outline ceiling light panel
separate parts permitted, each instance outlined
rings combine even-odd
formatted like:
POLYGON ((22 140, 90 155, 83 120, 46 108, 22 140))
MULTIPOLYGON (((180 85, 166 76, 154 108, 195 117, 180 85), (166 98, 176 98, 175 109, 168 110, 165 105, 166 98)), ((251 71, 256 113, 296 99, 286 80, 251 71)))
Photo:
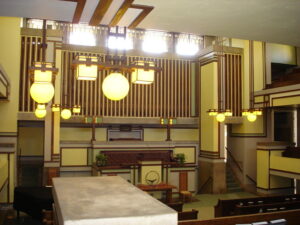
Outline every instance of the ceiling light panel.
POLYGON ((114 0, 111 4, 109 8, 103 18, 101 22, 102 25, 108 25, 111 21, 112 19, 115 15, 121 6, 123 4, 124 0, 114 0))
POLYGON ((90 20, 94 12, 94 11, 98 4, 99 0, 87 0, 84 7, 80 20, 81 23, 88 23, 90 20))
POLYGON ((119 20, 118 26, 124 27, 128 27, 139 15, 143 10, 144 9, 139 9, 129 8, 124 15, 120 21, 119 20))

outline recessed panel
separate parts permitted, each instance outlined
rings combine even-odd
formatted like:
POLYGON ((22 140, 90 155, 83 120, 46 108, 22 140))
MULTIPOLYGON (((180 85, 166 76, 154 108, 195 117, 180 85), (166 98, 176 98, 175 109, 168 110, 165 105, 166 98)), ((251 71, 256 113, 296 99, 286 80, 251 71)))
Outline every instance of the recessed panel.
POLYGON ((101 22, 100 23, 104 25, 108 25, 117 12, 121 6, 123 4, 124 0, 114 0, 111 4, 109 8, 103 18, 101 22))
POLYGON ((122 27, 128 27, 139 15, 143 10, 141 9, 137 9, 129 8, 126 12, 122 18, 119 22, 118 25, 122 27))

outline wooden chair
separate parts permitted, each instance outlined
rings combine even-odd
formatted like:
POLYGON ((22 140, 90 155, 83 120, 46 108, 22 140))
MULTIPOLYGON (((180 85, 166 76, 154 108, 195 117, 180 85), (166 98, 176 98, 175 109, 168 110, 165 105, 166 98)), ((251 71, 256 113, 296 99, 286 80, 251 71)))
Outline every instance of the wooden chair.
POLYGON ((182 212, 183 206, 183 202, 175 202, 173 203, 168 203, 167 205, 171 208, 177 211, 178 212, 182 212))
POLYGON ((198 210, 192 209, 192 211, 188 211, 180 212, 178 214, 178 221, 185 220, 196 220, 198 217, 198 210))
POLYGON ((179 175, 179 189, 180 201, 184 202, 183 203, 192 201, 192 194, 189 190, 188 192, 188 176, 187 172, 180 172, 179 175))

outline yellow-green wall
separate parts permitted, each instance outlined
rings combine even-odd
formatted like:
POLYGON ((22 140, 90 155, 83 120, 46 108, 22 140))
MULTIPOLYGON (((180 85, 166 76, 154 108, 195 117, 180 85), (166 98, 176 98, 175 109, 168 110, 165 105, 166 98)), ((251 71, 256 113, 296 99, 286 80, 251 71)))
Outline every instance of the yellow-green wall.
POLYGON ((9 78, 11 83, 10 96, 10 102, 0 102, 0 111, 1 121, 0 132, 17 132, 17 117, 19 97, 19 79, 20 71, 19 73, 20 63, 20 46, 21 42, 20 31, 20 18, 0 17, 0 28, 1 32, 0 39, 0 63, 6 72, 9 78))
POLYGON ((296 51, 295 47, 288 45, 276 44, 272 43, 268 43, 267 46, 268 52, 269 50, 270 60, 271 62, 278 63, 292 64, 296 64, 296 51))
POLYGON ((214 117, 208 115, 207 111, 210 109, 217 109, 218 107, 217 101, 218 97, 218 79, 217 81, 218 75, 218 68, 217 62, 213 62, 208 64, 201 67, 200 80, 201 78, 201 105, 200 124, 201 128, 200 135, 200 139, 201 149, 207 151, 218 151, 218 123, 214 117))

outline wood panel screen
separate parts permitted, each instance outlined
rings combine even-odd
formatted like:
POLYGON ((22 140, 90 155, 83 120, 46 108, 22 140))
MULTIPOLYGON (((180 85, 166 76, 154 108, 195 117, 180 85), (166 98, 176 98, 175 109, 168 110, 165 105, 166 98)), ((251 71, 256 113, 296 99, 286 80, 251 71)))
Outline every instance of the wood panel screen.
MULTIPOLYGON (((62 51, 62 62, 62 104, 69 105, 81 105, 82 109, 81 115, 94 115, 105 116, 128 117, 191 117, 191 60, 174 59, 150 58, 155 61, 156 65, 162 68, 161 72, 155 73, 155 79, 154 83, 150 85, 134 84, 130 82, 130 90, 127 97, 119 101, 112 101, 106 98, 102 91, 102 83, 104 79, 109 73, 108 71, 99 71, 97 81, 78 81, 75 77, 75 71, 72 67, 72 62, 77 54, 89 55, 86 53, 69 51, 62 51)), ((146 60, 146 58, 129 56, 127 58, 127 64, 137 60, 146 60)), ((130 81, 130 74, 126 72, 125 77, 130 81)), ((103 56, 99 54, 93 54, 91 55, 103 56)))
POLYGON ((242 85, 241 70, 242 72, 241 63, 241 55, 231 54, 225 54, 224 64, 225 64, 224 68, 225 90, 225 109, 231 109, 233 113, 233 116, 241 116, 242 102, 242 85))

